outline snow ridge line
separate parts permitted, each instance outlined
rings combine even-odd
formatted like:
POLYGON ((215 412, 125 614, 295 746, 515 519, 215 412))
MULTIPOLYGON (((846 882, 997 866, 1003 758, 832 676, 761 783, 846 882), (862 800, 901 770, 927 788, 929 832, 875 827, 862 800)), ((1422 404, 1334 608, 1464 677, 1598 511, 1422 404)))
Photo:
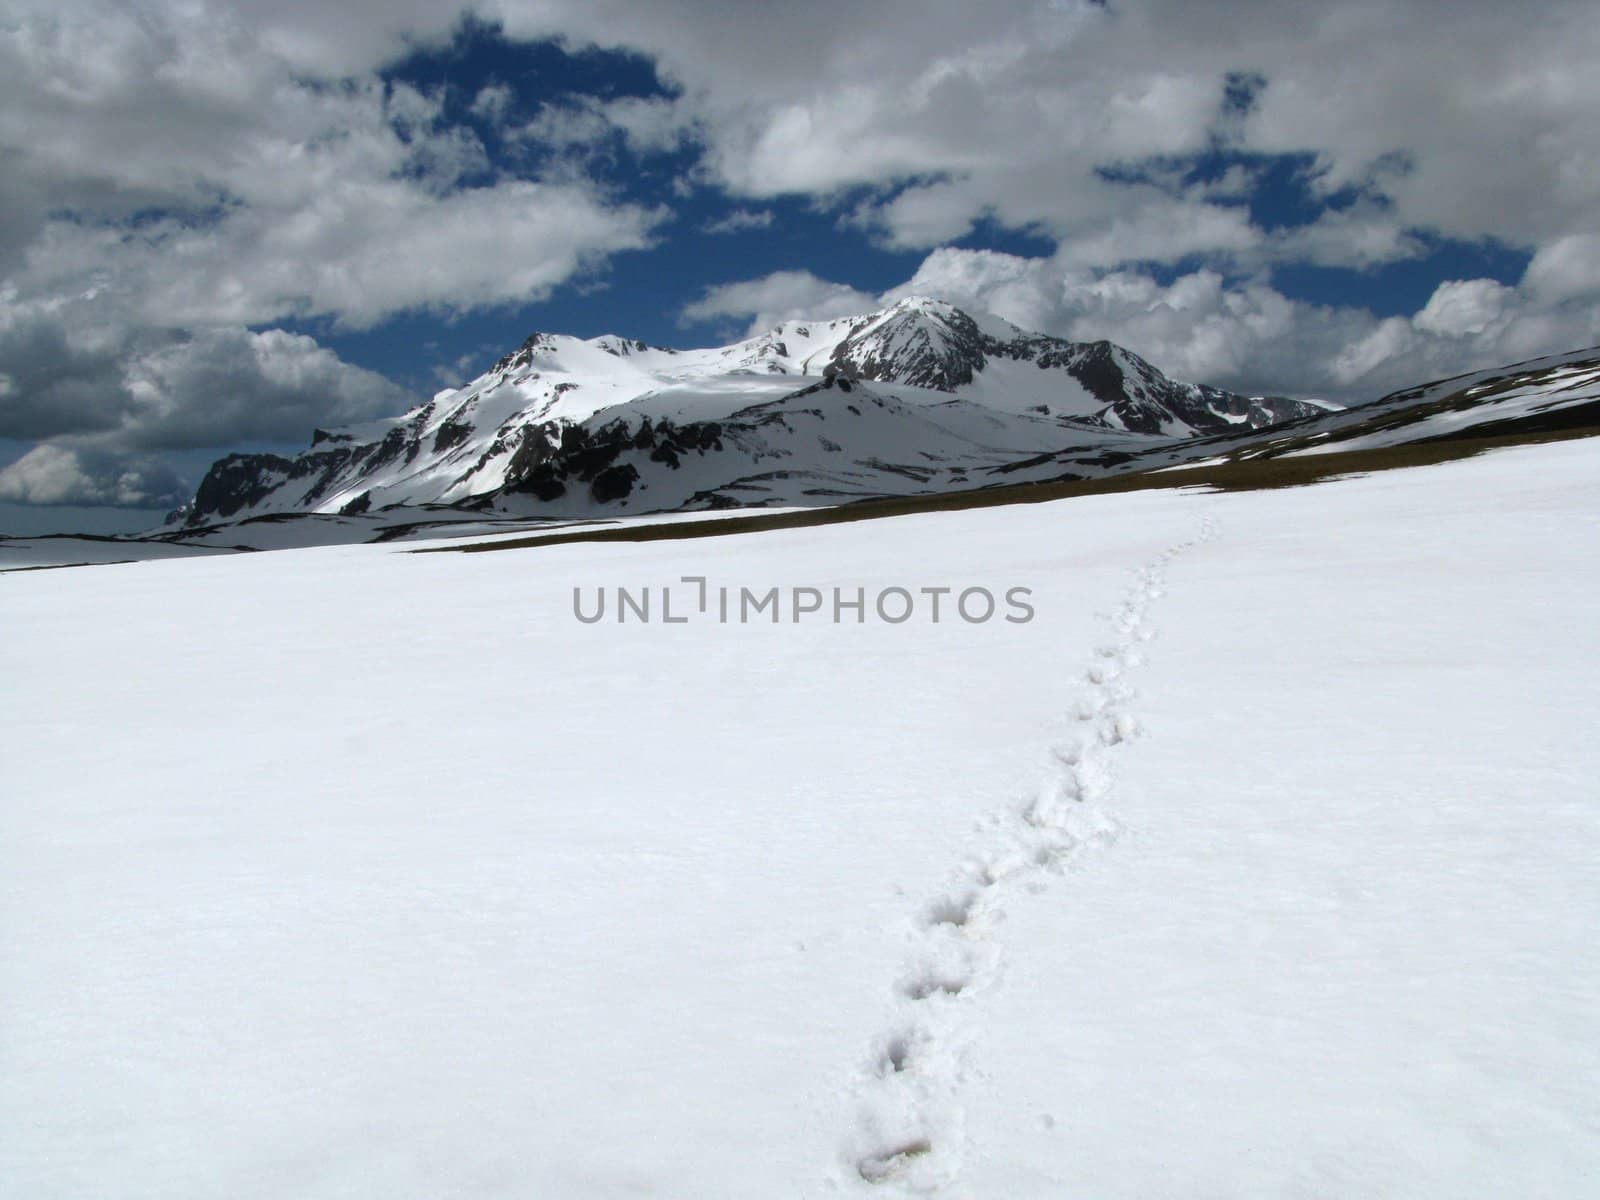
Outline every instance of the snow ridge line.
POLYGON ((1173 558, 1216 536, 1216 522, 1207 515, 1195 536, 1170 547, 1134 571, 1134 580, 1109 620, 1113 639, 1097 647, 1083 671, 1084 690, 1069 713, 1069 732, 1051 747, 1051 775, 1035 795, 980 822, 989 837, 958 869, 953 885, 914 916, 913 950, 896 985, 896 1020, 875 1038, 857 1088, 860 1110, 855 1130, 844 1149, 849 1174, 869 1184, 925 1193, 950 1185, 961 1171, 966 1148, 965 1113, 959 1097, 969 1074, 965 1061, 976 996, 999 976, 1003 950, 995 935, 1004 899, 1019 889, 1043 892, 1046 874, 1062 874, 1082 855, 1115 842, 1121 826, 1103 806, 1113 794, 1113 758, 1141 729, 1129 706, 1135 697, 1124 676, 1143 662, 1143 645, 1155 636, 1145 617, 1150 604, 1163 595, 1167 569, 1173 558))

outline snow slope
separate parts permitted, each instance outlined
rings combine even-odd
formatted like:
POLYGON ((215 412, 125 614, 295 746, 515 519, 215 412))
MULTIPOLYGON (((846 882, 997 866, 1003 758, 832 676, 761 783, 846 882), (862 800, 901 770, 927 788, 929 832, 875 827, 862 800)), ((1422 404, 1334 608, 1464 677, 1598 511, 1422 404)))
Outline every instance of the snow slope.
POLYGON ((1328 428, 1319 444, 1287 453, 1298 456, 1355 451, 1474 434, 1490 434, 1513 427, 1534 428, 1539 422, 1550 428, 1592 422, 1600 401, 1600 349, 1592 348, 1448 379, 1388 396, 1371 406, 1363 422, 1352 422, 1335 413, 1318 422, 1328 428))
POLYGON ((0 587, 0 711, 8 736, 0 796, 0 1194, 33 1197, 742 1197, 1561 1196, 1585 1195, 1600 1172, 1600 962, 1591 933, 1600 902, 1600 753, 1592 736, 1600 581, 1597 443, 1586 439, 1301 489, 1219 495, 1156 491, 676 543, 593 544, 467 555, 360 546, 7 575, 0 587), (750 588, 1031 587, 1033 622, 795 623, 580 624, 571 590, 674 585, 683 574, 750 588))

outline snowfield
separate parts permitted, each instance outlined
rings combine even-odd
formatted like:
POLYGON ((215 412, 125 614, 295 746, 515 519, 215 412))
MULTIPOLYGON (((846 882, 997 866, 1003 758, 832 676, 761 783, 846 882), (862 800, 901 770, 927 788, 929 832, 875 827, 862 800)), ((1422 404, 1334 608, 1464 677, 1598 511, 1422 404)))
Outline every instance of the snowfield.
POLYGON ((0 628, 0 1194, 22 1198, 667 1197, 1575 1197, 1600 1191, 1600 744, 1600 442, 1582 439, 1297 489, 1226 494, 1152 491, 679 542, 584 544, 466 555, 368 544, 0 576, 0 628), (1031 588, 1034 620, 752 623, 579 623, 572 589, 675 586, 686 574, 753 589, 1031 588))

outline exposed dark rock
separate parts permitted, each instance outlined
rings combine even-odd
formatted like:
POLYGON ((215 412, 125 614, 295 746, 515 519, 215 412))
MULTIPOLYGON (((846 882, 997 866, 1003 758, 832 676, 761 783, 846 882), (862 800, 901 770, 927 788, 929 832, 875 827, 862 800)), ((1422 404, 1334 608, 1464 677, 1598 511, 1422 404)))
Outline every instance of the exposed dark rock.
POLYGON ((264 499, 295 473, 295 461, 269 454, 230 454, 215 462, 199 484, 187 517, 188 524, 194 525, 210 519, 225 519, 264 499))
POLYGON ((435 454, 446 452, 466 440, 471 434, 474 428, 470 423, 448 420, 439 426, 434 439, 433 450, 435 454))
POLYGON ((859 328, 837 346, 828 364, 837 375, 853 379, 889 381, 948 392, 972 382, 975 374, 985 366, 984 336, 973 319, 954 309, 943 309, 935 313, 912 308, 892 315, 885 320, 859 328))
POLYGON ((597 503, 608 503, 625 497, 630 494, 639 478, 638 472, 631 463, 605 469, 596 475, 591 485, 591 495, 597 503))
POLYGON ((1123 372, 1116 362, 1109 342, 1101 341, 1092 344, 1067 367, 1068 372, 1099 400, 1109 404, 1126 403, 1128 398, 1123 372))
POLYGON ((518 348, 495 362, 490 369, 491 374, 502 374, 531 364, 534 354, 539 350, 551 344, 551 335, 536 332, 529 335, 518 348))
POLYGON ((1250 398, 1216 388, 1175 383, 1141 358, 1106 341, 1076 343, 1044 335, 1020 333, 1006 341, 984 333, 970 317, 949 305, 909 306, 872 325, 861 326, 839 345, 824 371, 824 375, 907 384, 949 392, 966 385, 995 358, 1034 363, 1042 370, 1062 370, 1105 406, 1106 417, 1091 422, 1100 425, 1114 424, 1135 432, 1157 435, 1177 421, 1199 431, 1256 428, 1324 411, 1318 407, 1285 398, 1250 398))

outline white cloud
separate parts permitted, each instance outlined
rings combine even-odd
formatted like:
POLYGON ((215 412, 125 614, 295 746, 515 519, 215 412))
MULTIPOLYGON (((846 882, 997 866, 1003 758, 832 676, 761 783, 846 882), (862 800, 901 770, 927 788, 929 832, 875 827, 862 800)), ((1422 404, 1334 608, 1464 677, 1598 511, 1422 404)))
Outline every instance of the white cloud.
POLYGON ((1390 317, 1377 323, 1361 337, 1344 346, 1337 348, 1325 365, 1325 369, 1340 385, 1354 385, 1364 379, 1372 378, 1384 365, 1414 355, 1418 345, 1417 334, 1411 323, 1400 317, 1390 317))
POLYGON ((613 127, 601 103, 543 104, 536 114, 517 131, 517 135, 523 140, 543 146, 565 150, 580 147, 594 152, 602 148, 613 131, 613 127))
POLYGON ((695 121, 689 109, 675 101, 658 98, 625 97, 602 104, 601 109, 608 121, 622 132, 630 147, 637 153, 655 153, 671 151, 682 145, 694 133, 695 121))
MULTIPOLYGON (((1128 0, 1114 5, 1002 0, 983 6, 889 0, 866 15, 839 0, 796 6, 710 6, 703 0, 666 0, 645 7, 619 0, 500 0, 479 10, 516 37, 550 37, 643 53, 683 92, 679 99, 616 102, 588 113, 643 146, 677 146, 688 133, 704 141, 706 177, 752 197, 794 192, 827 197, 844 188, 922 181, 869 204, 895 244, 928 246, 984 215, 1097 246, 1080 261, 1141 250, 1106 229, 1142 203, 1135 188, 1105 184, 1098 167, 1205 151, 1216 139, 1245 152, 1309 154, 1326 189, 1369 182, 1392 199, 1392 227, 1324 231, 1300 242, 1313 261, 1365 265, 1407 253, 1406 231, 1421 229, 1537 247, 1592 229, 1600 191, 1600 78, 1593 70, 1600 29, 1583 7, 1546 0, 1518 6, 1468 0, 1445 7, 1348 0, 1309 9, 1261 0, 1236 0, 1225 15, 1178 0, 1128 0), (1250 112, 1224 111, 1227 82, 1238 71, 1261 77, 1250 112)), ((76 0, 64 16, 23 15, 15 63, 45 63, 19 72, 4 107, 35 153, 69 164, 87 180, 125 156, 148 164, 143 171, 116 165, 117 189, 214 177, 218 163, 243 161, 265 113, 314 123, 317 108, 351 103, 350 97, 296 97, 286 77, 362 75, 406 47, 446 38, 458 11, 413 0, 301 0, 239 9, 197 4, 174 24, 153 4, 137 19, 110 5, 92 12, 76 0), (180 47, 177 64, 151 48, 172 41, 180 47), (120 124, 108 115, 113 99, 129 116, 120 124)), ((1210 211, 1216 198, 1241 194, 1240 178, 1178 198, 1192 213, 1131 221, 1167 231, 1160 253, 1215 253, 1225 219, 1210 211)))
POLYGON ((694 122, 688 111, 675 101, 661 98, 624 97, 610 100, 581 95, 560 103, 547 103, 515 133, 525 142, 590 156, 610 154, 612 135, 618 136, 634 153, 651 154, 675 150, 691 136, 694 122))
POLYGON ((1226 168, 1217 179, 1201 185, 1200 192, 1208 199, 1238 200, 1247 198, 1255 191, 1260 179, 1260 171, 1241 164, 1233 164, 1226 168))
POLYGON ((1259 249, 1263 237, 1252 225, 1246 210, 1237 206, 1219 206, 1155 197, 1126 197, 1124 207, 1093 227, 1085 227, 1080 236, 1063 242, 1059 251, 1062 261, 1080 266, 1112 266, 1129 262, 1167 262, 1198 254, 1226 257, 1248 257, 1259 249))
MULTIPOLYGON (((383 83, 368 72, 332 80, 308 77, 250 27, 260 14, 202 3, 184 8, 75 0, 65 5, 23 5, 0 31, 0 146, 7 150, 7 188, 25 200, 27 212, 10 215, 12 254, 0 266, 23 299, 94 294, 117 303, 122 319, 202 324, 269 321, 287 315, 325 314, 358 326, 413 307, 452 310, 544 297, 551 287, 592 268, 612 254, 645 245, 662 212, 614 202, 581 179, 498 178, 472 129, 445 123, 442 93, 383 83), (134 228, 123 223, 135 211, 145 215, 134 228)), ((619 101, 611 120, 635 126, 641 139, 662 137, 655 114, 619 101)), ((481 110, 505 103, 505 89, 486 88, 476 99, 481 110)), ((296 54, 316 59, 306 34, 292 41, 296 54)), ((354 20, 361 6, 332 5, 354 20)))
POLYGON ((1365 201, 1344 209, 1326 211, 1309 224, 1281 229, 1271 236, 1262 258, 1271 261, 1365 268, 1423 256, 1428 250, 1424 243, 1401 226, 1391 211, 1365 201))
POLYGON ((476 94, 470 108, 474 115, 497 124, 503 120, 515 101, 515 94, 509 86, 504 84, 492 84, 482 87, 476 94))
POLYGON ((746 208, 737 208, 720 218, 706 223, 702 231, 713 234, 733 234, 769 228, 773 224, 774 216, 771 210, 754 210, 746 208))
POLYGON ((1563 237, 1540 248, 1529 264, 1522 285, 1546 303, 1557 303, 1571 299, 1600 294, 1600 233, 1585 233, 1563 237))
MULTIPOLYGON (((1366 185, 1390 198, 1389 228, 1371 219, 1267 247, 1310 254, 1312 261, 1363 266, 1410 253, 1409 231, 1428 230, 1470 240, 1491 237, 1532 248, 1593 229, 1600 200, 1600 87, 1600 26, 1584 6, 1544 0, 1513 6, 1487 0, 1401 5, 1382 0, 1342 0, 1315 7, 1237 0, 1225 12, 1179 0, 1127 0, 1111 5, 1000 0, 982 6, 889 0, 867 15, 837 0, 797 6, 708 7, 690 0, 640 6, 601 0, 578 7, 505 1, 498 8, 514 33, 550 33, 634 49, 657 58, 696 117, 710 176, 741 195, 834 195, 841 189, 921 181, 868 202, 895 245, 931 245, 987 213, 1009 224, 1043 226, 1069 246, 1082 239, 1098 242, 1097 260, 1139 248, 1105 233, 1109 223, 1143 204, 1138 187, 1107 186, 1097 167, 1205 152, 1216 140, 1246 153, 1309 155, 1323 190, 1366 185), (1247 113, 1223 111, 1228 80, 1239 71, 1264 79, 1247 113)), ((1217 247, 1211 201, 1239 191, 1238 177, 1226 189, 1197 189, 1180 199, 1194 214, 1167 217, 1164 253, 1212 253, 1217 247)))
MULTIPOLYGON (((422 309, 450 312, 488 305, 543 299, 557 285, 594 268, 612 253, 644 247, 666 213, 633 205, 610 205, 587 183, 514 180, 458 190, 430 189, 409 178, 342 177, 333 163, 308 167, 322 182, 287 202, 233 207, 214 220, 200 222, 178 215, 144 223, 136 229, 61 219, 46 222, 11 281, 23 297, 91 296, 129 321, 193 324, 263 323, 289 316, 329 315, 348 327, 367 327, 399 311, 422 309)), ((426 147, 448 156, 456 144, 433 138, 426 147)), ((463 162, 451 155, 450 173, 463 162)))
MULTIPOLYGON (((288 316, 330 315, 346 328, 368 327, 399 311, 425 309, 446 313, 483 306, 544 299, 552 288, 597 265, 609 254, 645 246, 664 213, 607 207, 585 185, 510 181, 429 198, 402 181, 350 185, 332 183, 283 220, 248 209, 198 229, 177 221, 159 223, 133 238, 118 231, 61 230, 62 240, 74 243, 53 257, 52 266, 68 262, 80 277, 112 268, 103 298, 120 300, 143 319, 195 324, 217 322, 258 324, 288 316)), ((51 280, 56 291, 71 289, 73 278, 51 280)), ((43 273, 35 269, 19 275, 26 286, 43 273)))
POLYGON ((1459 337, 1483 334, 1500 325, 1514 313, 1518 303, 1516 291, 1489 279, 1442 282, 1425 305, 1414 317, 1412 323, 1420 331, 1446 337, 1459 337))
MULTIPOLYGON (((1270 80, 1245 127, 1246 144, 1265 152, 1308 151, 1317 156, 1326 189, 1362 182, 1377 172, 1402 224, 1469 239, 1492 235, 1514 243, 1537 244, 1592 226, 1600 187, 1600 132, 1591 116, 1600 100, 1600 80, 1592 69, 1600 32, 1585 6, 1551 2, 1511 6, 1477 1, 1440 6, 1348 1, 1312 9, 1288 9, 1266 26, 1298 26, 1299 48, 1280 43, 1283 59, 1259 58, 1270 80)), ((1256 55, 1275 42, 1243 27, 1241 49, 1256 55)))
POLYGON ((876 297, 848 286, 824 280, 807 271, 778 271, 764 277, 711 288, 701 299, 685 307, 680 318, 685 323, 728 318, 748 320, 747 336, 752 336, 787 320, 823 320, 871 311, 876 305, 876 297))

